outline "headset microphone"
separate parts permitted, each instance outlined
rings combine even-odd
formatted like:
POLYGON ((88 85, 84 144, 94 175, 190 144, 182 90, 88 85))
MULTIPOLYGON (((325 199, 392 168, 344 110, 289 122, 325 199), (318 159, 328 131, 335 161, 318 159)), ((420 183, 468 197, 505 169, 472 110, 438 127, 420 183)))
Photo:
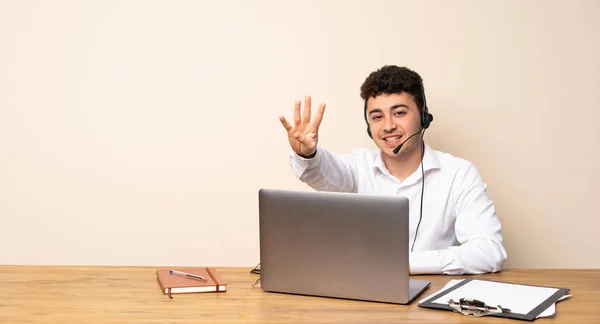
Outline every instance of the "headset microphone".
POLYGON ((423 129, 422 128, 419 132, 415 133, 410 136, 395 148, 393 151, 394 154, 398 154, 399 150, 401 149, 404 144, 405 143, 411 138, 416 135, 420 134, 421 133, 423 129))

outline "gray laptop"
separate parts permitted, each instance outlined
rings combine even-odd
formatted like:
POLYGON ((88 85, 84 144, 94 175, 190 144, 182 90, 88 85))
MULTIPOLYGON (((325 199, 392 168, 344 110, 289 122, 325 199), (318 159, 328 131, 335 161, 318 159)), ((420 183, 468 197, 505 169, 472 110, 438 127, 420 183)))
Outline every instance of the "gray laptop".
POLYGON ((263 291, 403 304, 409 304, 429 286, 430 281, 409 279, 409 202, 407 198, 398 196, 386 196, 345 193, 260 189, 259 195, 260 262, 261 284, 263 291))

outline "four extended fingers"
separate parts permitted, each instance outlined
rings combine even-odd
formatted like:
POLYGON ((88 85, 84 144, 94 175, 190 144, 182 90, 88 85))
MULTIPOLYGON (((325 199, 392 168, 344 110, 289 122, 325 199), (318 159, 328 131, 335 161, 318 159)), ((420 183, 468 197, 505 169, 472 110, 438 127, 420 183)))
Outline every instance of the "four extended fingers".
MULTIPOLYGON (((300 113, 301 105, 301 100, 296 100, 294 106, 294 124, 297 125, 301 123, 310 123, 311 113, 311 97, 306 95, 305 100, 305 104, 302 117, 300 113)), ((322 121, 323 116, 326 104, 321 103, 313 121, 313 125, 318 129, 322 121)), ((284 116, 280 116, 279 118, 284 128, 288 131, 292 130, 292 126, 287 121, 284 116)))

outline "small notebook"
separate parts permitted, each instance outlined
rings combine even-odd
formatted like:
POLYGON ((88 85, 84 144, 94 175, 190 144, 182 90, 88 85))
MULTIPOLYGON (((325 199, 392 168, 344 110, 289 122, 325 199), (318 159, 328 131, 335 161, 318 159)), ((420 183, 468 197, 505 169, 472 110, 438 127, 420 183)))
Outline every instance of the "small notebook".
POLYGON ((156 271, 157 279, 164 294, 169 295, 172 299, 171 294, 191 293, 214 292, 225 292, 227 288, 227 283, 216 270, 215 268, 209 267, 190 267, 188 268, 172 268, 173 270, 188 273, 206 278, 206 281, 199 280, 176 274, 171 274, 169 269, 160 269, 156 271))

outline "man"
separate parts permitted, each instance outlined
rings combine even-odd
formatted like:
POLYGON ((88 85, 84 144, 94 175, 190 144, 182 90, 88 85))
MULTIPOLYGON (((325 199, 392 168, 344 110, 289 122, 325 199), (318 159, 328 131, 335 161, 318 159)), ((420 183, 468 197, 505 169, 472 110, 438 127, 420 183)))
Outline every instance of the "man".
POLYGON ((300 101, 296 101, 294 109, 294 124, 290 125, 282 115, 279 119, 286 130, 293 152, 290 156, 291 167, 297 178, 316 190, 373 194, 399 195, 408 197, 410 201, 410 274, 473 274, 501 271, 507 256, 503 243, 501 225, 496 215, 494 206, 488 197, 485 184, 474 166, 466 160, 434 150, 423 140, 423 134, 434 118, 427 109, 422 79, 417 73, 407 68, 394 66, 385 66, 370 74, 361 87, 361 96, 365 103, 364 111, 368 134, 380 150, 358 149, 346 155, 338 156, 317 145, 319 128, 326 106, 321 103, 311 123, 311 98, 306 96, 302 116, 300 101))

